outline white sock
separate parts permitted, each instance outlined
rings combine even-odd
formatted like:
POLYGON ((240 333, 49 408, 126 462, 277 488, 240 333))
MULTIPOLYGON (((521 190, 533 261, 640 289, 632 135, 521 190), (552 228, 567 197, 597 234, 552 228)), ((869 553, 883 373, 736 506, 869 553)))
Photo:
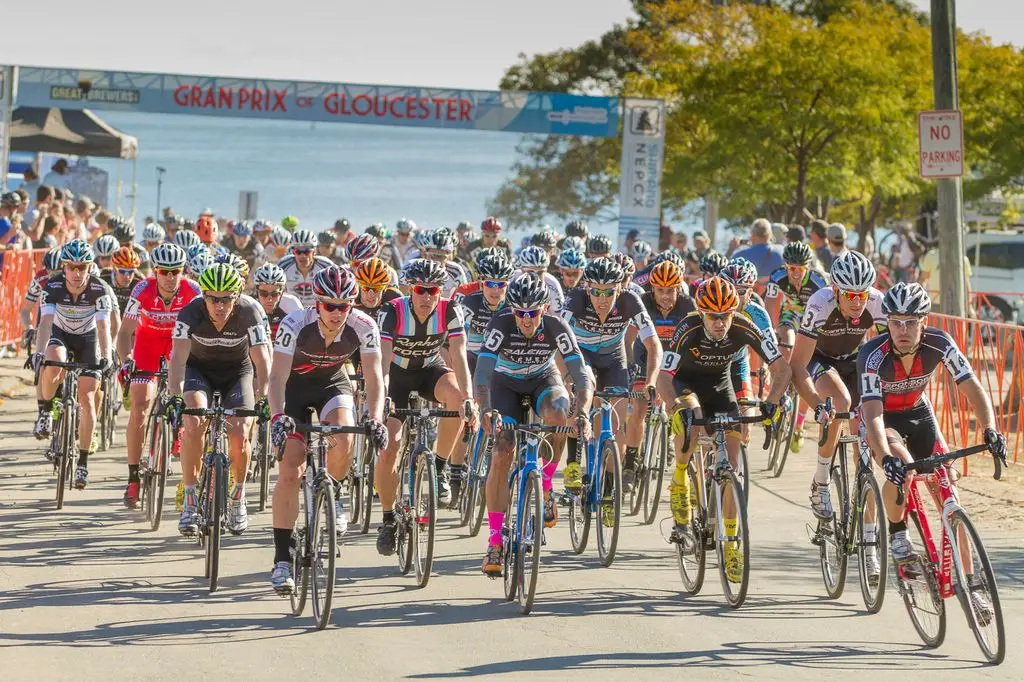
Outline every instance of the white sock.
POLYGON ((863 527, 863 537, 865 542, 870 543, 876 542, 877 538, 877 523, 867 524, 866 522, 863 527))
POLYGON ((831 465, 831 457, 827 458, 821 458, 820 455, 817 459, 817 464, 814 476, 814 481, 820 485, 824 485, 828 483, 829 479, 829 473, 831 465))

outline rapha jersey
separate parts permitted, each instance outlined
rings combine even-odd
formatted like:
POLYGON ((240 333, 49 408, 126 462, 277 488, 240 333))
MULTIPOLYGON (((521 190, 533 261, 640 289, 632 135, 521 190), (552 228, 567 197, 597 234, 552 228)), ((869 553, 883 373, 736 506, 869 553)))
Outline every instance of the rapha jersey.
POLYGON ((891 339, 888 333, 881 334, 862 345, 857 354, 857 369, 862 401, 882 400, 884 412, 903 412, 924 402, 923 394, 936 368, 942 364, 955 383, 959 384, 973 376, 972 368, 951 337, 944 331, 931 327, 924 327, 919 349, 914 357, 910 371, 906 370, 900 357, 894 352, 891 339))
POLYGON ((484 337, 484 333, 493 317, 507 307, 503 300, 496 310, 492 310, 485 300, 483 292, 478 291, 465 297, 460 301, 465 319, 465 325, 467 340, 467 352, 479 354, 484 337))
POLYGON ((292 294, 283 293, 273 311, 267 315, 271 333, 271 340, 276 339, 280 323, 285 317, 295 311, 303 309, 303 306, 300 300, 292 294))
POLYGON ((112 291, 98 276, 90 275, 86 281, 84 291, 76 296, 69 291, 64 274, 59 273, 48 280, 43 288, 43 296, 41 310, 41 318, 52 314, 54 326, 69 334, 81 335, 95 330, 97 320, 107 320, 116 302, 112 291))
POLYGON ((819 290, 828 288, 829 284, 824 273, 814 269, 809 269, 799 289, 794 286, 789 278, 787 269, 783 267, 775 270, 770 274, 765 290, 765 298, 783 296, 783 310, 790 310, 802 314, 810 297, 819 290))
POLYGON ((729 367, 739 352, 748 347, 753 348, 767 366, 781 356, 777 343, 762 333, 750 320, 743 316, 734 316, 724 339, 720 341, 712 340, 705 331, 701 316, 695 312, 685 317, 674 332, 663 361, 662 370, 675 377, 678 373, 685 379, 689 374, 716 375, 729 367))
POLYGON ((218 331, 209 317, 206 305, 201 296, 194 299, 181 310, 176 320, 172 334, 172 340, 190 340, 192 344, 187 364, 205 374, 215 375, 236 374, 240 375, 251 371, 249 352, 252 347, 270 344, 270 331, 266 315, 259 303, 244 293, 235 303, 231 314, 222 330, 218 331))
POLYGON ((315 256, 308 272, 304 274, 300 272, 294 255, 288 254, 277 263, 285 273, 287 279, 285 291, 297 297, 305 307, 311 306, 315 299, 313 292, 312 281, 316 273, 325 268, 335 266, 330 259, 319 256, 315 256))
POLYGON ((144 281, 144 278, 136 272, 131 277, 127 285, 123 287, 117 286, 115 273, 113 268, 106 268, 100 271, 100 278, 110 287, 114 294, 118 305, 118 309, 123 317, 126 313, 126 308, 129 300, 133 292, 137 286, 144 281))
POLYGON ((275 343, 275 352, 292 356, 292 369, 288 381, 311 382, 318 386, 329 386, 347 377, 346 361, 355 353, 380 354, 380 334, 377 326, 371 317, 356 309, 350 310, 343 328, 328 346, 318 323, 318 312, 314 307, 291 312, 280 324, 275 343))
POLYGON ((519 329, 511 310, 507 309, 492 316, 485 330, 480 356, 496 358, 497 362, 495 369, 498 373, 522 379, 529 379, 557 371, 554 356, 559 352, 567 363, 574 359, 581 360, 582 356, 576 337, 563 319, 550 314, 544 314, 539 327, 532 338, 527 338, 519 329))
POLYGON ((381 338, 392 342, 393 351, 392 364, 407 370, 416 370, 426 367, 444 365, 440 350, 448 338, 465 335, 464 322, 460 306, 450 299, 440 298, 435 309, 423 323, 416 318, 410 297, 401 297, 381 306, 379 314, 379 323, 381 338))
POLYGON ((852 358, 863 341, 868 330, 874 326, 879 333, 886 330, 887 318, 882 308, 882 294, 873 287, 868 290, 869 296, 865 309, 859 318, 851 320, 842 315, 833 290, 829 287, 819 290, 808 299, 800 328, 799 333, 817 341, 815 353, 833 360, 844 360, 852 358))
POLYGON ((633 293, 628 291, 619 294, 615 304, 603 323, 592 305, 588 294, 583 288, 571 291, 562 309, 562 316, 576 336, 581 349, 589 352, 604 355, 624 355, 624 339, 627 328, 631 323, 639 330, 639 339, 642 341, 656 334, 655 328, 640 298, 633 293))

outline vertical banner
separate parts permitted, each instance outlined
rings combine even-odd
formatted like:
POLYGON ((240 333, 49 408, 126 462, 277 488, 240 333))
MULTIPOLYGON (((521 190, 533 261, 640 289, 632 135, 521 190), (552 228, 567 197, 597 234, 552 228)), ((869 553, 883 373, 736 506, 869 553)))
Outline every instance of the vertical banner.
POLYGON ((10 145, 10 131, 15 97, 16 67, 0 65, 0 171, 0 191, 7 192, 7 178, 9 171, 10 145))
POLYGON ((665 106, 663 100, 635 99, 625 99, 622 145, 619 238, 620 244, 631 230, 639 230, 641 240, 649 242, 653 249, 657 250, 661 221, 661 186, 665 131, 665 106))

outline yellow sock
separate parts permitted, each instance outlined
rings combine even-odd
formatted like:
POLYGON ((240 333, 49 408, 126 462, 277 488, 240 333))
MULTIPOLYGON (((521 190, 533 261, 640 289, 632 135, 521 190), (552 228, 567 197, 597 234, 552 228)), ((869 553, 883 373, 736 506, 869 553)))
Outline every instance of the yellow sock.
MULTIPOLYGON (((737 533, 738 520, 735 518, 724 518, 724 524, 726 535, 729 537, 735 537, 737 533)), ((735 545, 734 541, 729 544, 735 545)))
POLYGON ((673 483, 679 486, 688 486, 689 479, 687 475, 687 467, 678 462, 677 461, 673 475, 673 483))

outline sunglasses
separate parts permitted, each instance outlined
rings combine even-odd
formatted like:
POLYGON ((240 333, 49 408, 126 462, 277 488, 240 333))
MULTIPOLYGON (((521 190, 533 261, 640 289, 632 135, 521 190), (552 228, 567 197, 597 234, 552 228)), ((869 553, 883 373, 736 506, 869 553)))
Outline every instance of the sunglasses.
POLYGON ((115 270, 117 274, 123 276, 129 276, 133 274, 135 270, 131 268, 119 268, 115 270))
POLYGON ((751 291, 751 287, 736 287, 736 291, 738 296, 741 297, 745 295, 751 291))
POLYGON ((792 272, 803 272, 807 270, 809 266, 803 265, 785 265, 787 271, 792 272))
POLYGON ((69 264, 64 266, 72 271, 79 272, 83 272, 89 269, 89 264, 79 264, 73 265, 69 264))
POLYGON ((334 303, 319 301, 318 305, 320 309, 326 312, 345 312, 351 309, 353 303, 349 302, 334 303))
POLYGON ((215 296, 208 294, 204 294, 204 299, 209 303, 213 305, 227 305, 234 302, 236 298, 236 296, 232 294, 221 296, 215 296))
POLYGON ((412 286, 412 290, 415 294, 431 296, 438 295, 441 289, 441 286, 425 285, 416 284, 412 286))
POLYGON ((709 318, 714 321, 727 321, 733 316, 733 312, 727 312, 723 313, 702 313, 702 317, 709 318))
POLYGON ((594 287, 590 287, 588 291, 590 295, 601 298, 608 297, 612 297, 616 295, 617 289, 613 288, 609 289, 602 289, 594 287))
POLYGON ((524 310, 518 309, 514 309, 515 316, 521 319, 531 319, 537 317, 542 313, 541 309, 524 310))
POLYGON ((257 294, 259 298, 275 298, 281 296, 283 292, 276 289, 272 290, 258 289, 257 294))
POLYGON ((301 248, 296 248, 292 249, 292 253, 296 255, 311 255, 313 252, 313 248, 309 247, 303 247, 301 248))
POLYGON ((840 290, 842 291, 840 292, 845 300, 850 301, 866 301, 869 297, 869 292, 867 291, 857 292, 840 290))
POLYGON ((507 287, 508 281, 492 280, 485 280, 483 285, 487 288, 499 288, 499 289, 507 287))
POLYGON ((388 287, 388 285, 381 285, 377 286, 364 286, 360 289, 365 292, 371 292, 379 295, 383 293, 388 287))
POLYGON ((895 329, 910 330, 918 328, 922 322, 921 318, 897 319, 890 318, 888 321, 889 326, 895 329))
MULTIPOLYGON (((156 270, 157 274, 164 276, 174 276, 182 274, 183 270, 179 268, 157 268, 156 270)), ((123 270, 120 272, 127 273, 132 271, 123 270)))

